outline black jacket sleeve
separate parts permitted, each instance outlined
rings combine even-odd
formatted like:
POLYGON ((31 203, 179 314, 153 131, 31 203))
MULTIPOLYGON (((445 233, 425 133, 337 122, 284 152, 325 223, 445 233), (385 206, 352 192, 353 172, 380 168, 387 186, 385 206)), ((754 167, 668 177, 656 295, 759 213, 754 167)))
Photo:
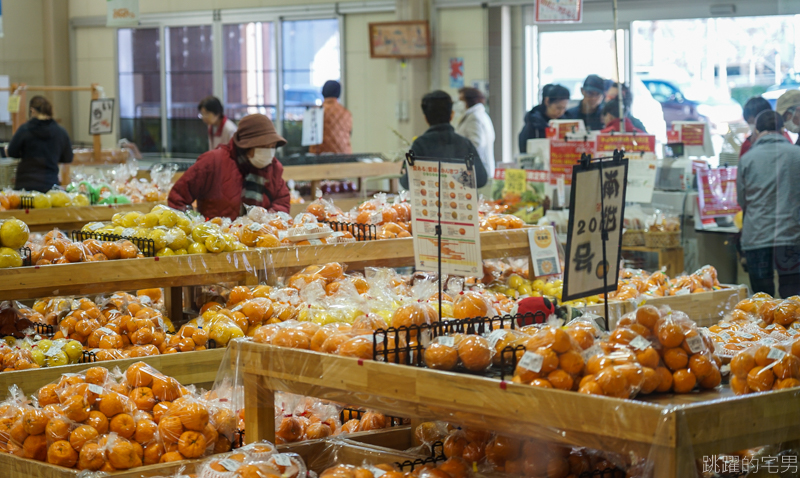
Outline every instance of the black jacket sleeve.
POLYGON ((12 158, 16 158, 21 159, 24 153, 24 145, 25 141, 29 135, 27 125, 23 124, 17 130, 7 148, 8 156, 12 158))
POLYGON ((60 163, 73 163, 73 151, 71 141, 66 131, 59 127, 61 131, 63 138, 63 144, 61 154, 59 158, 60 163))

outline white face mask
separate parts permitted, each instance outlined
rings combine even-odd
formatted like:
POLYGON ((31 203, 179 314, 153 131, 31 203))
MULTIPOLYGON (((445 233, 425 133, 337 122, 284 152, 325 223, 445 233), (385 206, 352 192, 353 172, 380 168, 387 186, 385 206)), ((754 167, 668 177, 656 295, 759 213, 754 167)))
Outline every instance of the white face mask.
POLYGON ((276 149, 274 148, 255 148, 254 154, 252 158, 248 158, 251 164, 258 169, 263 169, 271 164, 275 155, 276 149))
POLYGON ((800 132, 800 124, 795 123, 795 118, 796 118, 798 114, 797 110, 796 109, 793 115, 789 120, 790 121, 785 122, 784 127, 789 131, 796 134, 800 132))
POLYGON ((467 109, 466 104, 464 101, 457 101, 453 106, 453 110, 456 116, 461 116, 466 110, 467 109))

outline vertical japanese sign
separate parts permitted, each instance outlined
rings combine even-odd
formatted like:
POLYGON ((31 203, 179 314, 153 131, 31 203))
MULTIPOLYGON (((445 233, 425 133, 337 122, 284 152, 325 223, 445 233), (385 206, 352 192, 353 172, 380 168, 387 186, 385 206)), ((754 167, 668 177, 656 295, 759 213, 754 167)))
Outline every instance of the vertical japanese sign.
POLYGON ((324 128, 324 108, 308 108, 305 112, 303 119, 301 145, 306 146, 318 145, 323 142, 324 128))
POLYGON ((114 99, 99 99, 91 101, 90 112, 90 122, 89 135, 96 135, 111 134, 113 130, 114 104, 114 99))
POLYGON ((591 141, 582 142, 578 141, 566 141, 555 139, 550 140, 550 162, 551 184, 556 185, 561 177, 566 185, 571 185, 573 166, 579 163, 582 153, 594 155, 595 151, 595 143, 591 141))
POLYGON ((441 179, 439 179, 440 163, 435 161, 415 160, 413 165, 408 166, 412 211, 412 228, 414 240, 416 270, 437 271, 438 263, 438 241, 436 233, 438 207, 441 205, 441 230, 442 273, 460 276, 476 276, 482 274, 482 262, 479 229, 479 219, 475 176, 473 170, 468 170, 464 163, 441 163, 441 179))
POLYGON ((450 63, 450 72, 449 76, 450 80, 450 87, 459 89, 464 87, 464 61, 462 57, 457 57, 453 58, 450 58, 449 65, 450 63))
POLYGON ((139 25, 140 16, 139 7, 139 0, 107 0, 107 27, 134 27, 139 25))
POLYGON ((565 258, 563 301, 572 300, 617 289, 621 243, 627 180, 628 160, 624 159, 618 162, 604 162, 602 169, 602 177, 599 163, 591 163, 588 167, 578 166, 573 171, 567 244, 565 258), (606 260, 603 259, 603 216, 608 237, 606 244, 606 260), (608 288, 604 284, 604 277, 607 273, 608 288))
POLYGON ((703 169, 697 171, 699 212, 701 219, 734 215, 741 210, 737 198, 737 190, 736 186, 738 167, 729 167, 731 168, 703 169))
POLYGON ((535 0, 535 23, 578 23, 582 22, 583 0, 535 0))

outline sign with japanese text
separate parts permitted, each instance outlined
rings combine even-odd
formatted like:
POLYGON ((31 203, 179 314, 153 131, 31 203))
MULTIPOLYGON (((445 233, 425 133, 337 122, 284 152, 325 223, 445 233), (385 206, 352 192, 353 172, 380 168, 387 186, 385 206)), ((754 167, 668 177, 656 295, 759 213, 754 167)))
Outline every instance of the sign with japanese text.
POLYGON ((606 152, 611 152, 615 150, 623 150, 629 153, 639 152, 648 153, 655 153, 656 139, 654 135, 640 134, 618 134, 598 134, 596 138, 596 149, 597 153, 606 152))
POLYGON ((572 172, 573 166, 579 162, 583 153, 594 155, 595 151, 595 143, 592 141, 567 141, 552 139, 550 145, 550 162, 551 184, 556 185, 559 177, 563 178, 566 185, 571 185, 572 172))
POLYGON ((304 113, 302 129, 301 146, 307 146, 318 145, 323 142, 324 126, 324 108, 308 108, 304 113))
POLYGON ((535 226, 528 229, 531 259, 534 270, 535 277, 540 277, 561 274, 562 272, 558 248, 558 239, 554 226, 535 226))
POLYGON ((685 146, 704 146, 705 129, 706 125, 701 123, 696 124, 683 124, 680 128, 681 133, 680 135, 682 142, 685 146))
POLYGON ((407 166, 409 177, 409 186, 412 210, 412 225, 416 270, 436 271, 438 267, 438 239, 436 233, 436 225, 441 223, 441 241, 442 273, 459 276, 476 276, 482 274, 482 266, 476 181, 474 171, 468 170, 464 162, 455 163, 431 161, 416 159, 413 165, 407 166))
POLYGON ((549 126, 546 132, 547 138, 551 139, 556 138, 565 139, 568 133, 586 133, 586 128, 583 120, 579 119, 577 120, 550 120, 548 124, 549 126))
POLYGON ((139 25, 140 16, 139 5, 139 0, 107 0, 107 27, 134 27, 139 25))
POLYGON ((91 100, 90 113, 90 124, 89 135, 98 135, 111 134, 113 130, 114 106, 114 99, 104 99, 91 100))
POLYGON ((699 211, 701 219, 735 215, 741 210, 737 200, 737 166, 728 168, 708 169, 701 169, 697 171, 699 211))
POLYGON ((601 170, 599 163, 592 163, 586 168, 579 166, 573 170, 567 243, 565 254, 564 288, 562 298, 565 301, 603 293, 617 289, 624 209, 626 195, 628 164, 627 158, 619 162, 604 162, 601 170), (603 242, 602 232, 605 228, 607 235, 605 261, 603 255, 603 242), (604 284, 604 276, 607 277, 607 289, 604 284))
POLYGON ((535 0, 535 23, 580 23, 582 20, 583 0, 535 0))

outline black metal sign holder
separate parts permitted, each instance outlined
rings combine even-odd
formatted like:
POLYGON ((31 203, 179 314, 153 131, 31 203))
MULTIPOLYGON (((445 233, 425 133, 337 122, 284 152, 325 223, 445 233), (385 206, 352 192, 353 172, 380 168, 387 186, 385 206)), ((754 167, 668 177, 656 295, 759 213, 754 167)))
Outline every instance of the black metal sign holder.
MULTIPOLYGON (((442 202, 441 193, 442 186, 441 175, 442 158, 422 157, 417 157, 413 150, 409 150, 406 154, 406 159, 408 166, 413 167, 417 159, 426 161, 437 162, 437 181, 438 189, 436 202, 437 210, 437 223, 435 227, 435 233, 437 237, 437 270, 438 292, 438 312, 441 318, 442 310, 443 282, 442 273, 442 238, 441 215, 441 206, 442 202)), ((474 175, 473 167, 475 160, 471 154, 464 160, 466 165, 468 173, 474 175)), ((458 161, 454 159, 453 162, 458 161)))

